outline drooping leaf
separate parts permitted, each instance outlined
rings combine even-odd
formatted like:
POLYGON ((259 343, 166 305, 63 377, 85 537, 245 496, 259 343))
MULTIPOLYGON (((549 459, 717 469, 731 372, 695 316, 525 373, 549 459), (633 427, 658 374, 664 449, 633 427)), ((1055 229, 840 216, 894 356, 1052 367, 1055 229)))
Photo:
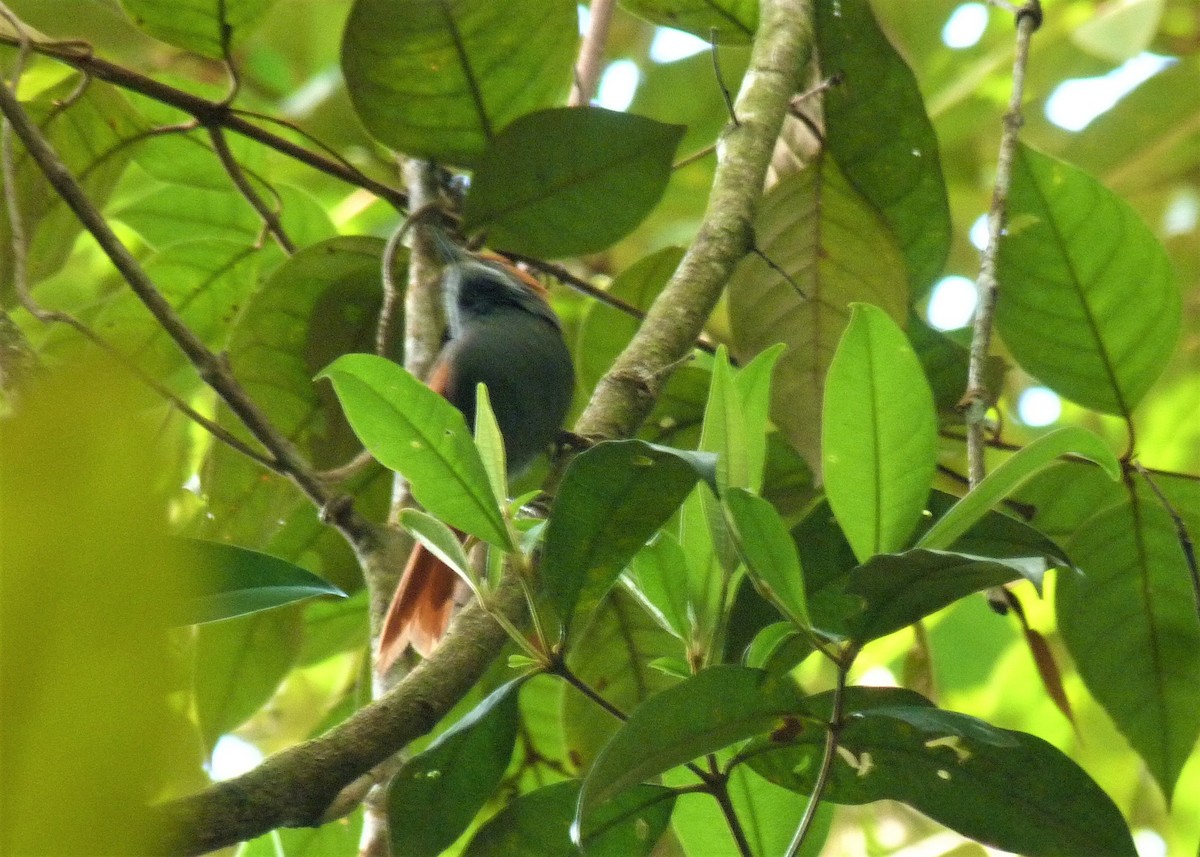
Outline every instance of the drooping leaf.
POLYGON ((534 256, 569 256, 602 250, 635 228, 661 197, 670 175, 673 156, 684 129, 632 114, 589 107, 548 109, 520 117, 490 141, 479 160, 463 210, 463 230, 485 230, 490 245, 534 256))
POLYGON ((1173 352, 1180 330, 1180 298, 1165 250, 1129 205, 1083 171, 1023 146, 1017 152, 1009 201, 1009 227, 1000 243, 998 260, 1000 287, 996 311, 997 328, 1018 364, 1064 397, 1093 409, 1127 418, 1157 378, 1173 352))
POLYGON ((761 200, 755 222, 756 247, 790 278, 790 282, 757 255, 748 256, 737 268, 729 286, 729 308, 735 355, 744 364, 758 353, 781 342, 788 346, 775 368, 772 395, 772 419, 816 471, 820 471, 819 430, 825 375, 848 317, 851 301, 867 301, 883 308, 898 324, 906 318, 908 295, 903 258, 883 218, 855 191, 830 158, 824 158, 777 183, 761 200))
POLYGON ((762 671, 743 667, 726 665, 710 667, 670 689, 656 695, 635 709, 597 758, 586 776, 579 804, 579 820, 584 826, 603 805, 633 786, 674 767, 748 737, 770 731, 784 717, 794 717, 804 712, 802 696, 789 677, 773 677, 762 671))
POLYGON ((823 76, 839 75, 839 82, 823 95, 826 146, 850 183, 881 212, 898 239, 905 259, 910 289, 914 297, 925 293, 941 270, 949 251, 951 235, 950 214, 937 141, 914 74, 878 26, 868 0, 843 0, 837 3, 818 3, 814 6, 816 39, 823 76))
POLYGON ((517 798, 481 827, 464 852, 469 857, 574 857, 581 854, 587 857, 637 857, 650 853, 669 822, 675 799, 674 791, 659 786, 645 785, 632 789, 598 813, 591 826, 579 832, 579 845, 573 841, 571 829, 581 784, 575 779, 538 789, 517 798))
POLYGON ((341 356, 316 377, 331 380, 351 426, 373 456, 383 464, 408 478, 413 495, 428 511, 449 524, 504 549, 512 549, 509 533, 492 491, 490 480, 460 411, 393 361, 370 354, 353 354, 341 356))
POLYGON ((188 539, 183 545, 194 577, 194 596, 181 606, 178 624, 193 624, 220 620, 268 609, 319 595, 346 596, 341 590, 302 568, 279 558, 233 545, 188 539))
POLYGON ((167 43, 219 60, 223 55, 222 48, 226 27, 230 38, 235 38, 258 19, 275 0, 121 0, 121 4, 136 25, 151 35, 167 43))
POLYGON ((661 26, 684 30, 705 39, 712 39, 719 44, 732 44, 749 42, 757 28, 759 17, 759 5, 757 0, 622 0, 622 4, 635 14, 661 26))
POLYGON ((781 518, 769 502, 742 489, 732 488, 724 492, 722 500, 736 546, 751 578, 760 592, 798 626, 808 628, 809 622, 803 576, 795 546, 781 518))
POLYGON ((920 516, 932 482, 936 462, 937 432, 932 395, 919 364, 901 329, 880 309, 865 304, 856 304, 826 377, 822 443, 826 496, 859 560, 905 547, 920 516))
POLYGON ((615 580, 624 566, 676 509, 699 480, 713 481, 713 456, 656 446, 638 440, 603 442, 575 457, 564 476, 547 529, 541 569, 547 588, 564 622, 568 622, 582 593, 586 590, 590 598, 598 598, 615 580))
POLYGON ((569 86, 578 43, 578 22, 575 4, 566 0, 529 0, 518 5, 471 0, 453 3, 418 0, 356 0, 346 25, 342 46, 342 68, 354 109, 369 132, 385 144, 405 153, 463 166, 473 165, 496 134, 518 117, 559 102, 569 86))
POLYGON ((1115 456, 1099 437, 1087 430, 1077 426, 1066 426, 1041 436, 1000 465, 935 523, 919 540, 918 545, 930 549, 944 549, 969 530, 989 510, 1058 457, 1071 453, 1097 462, 1114 481, 1120 477, 1120 465, 1115 456))
POLYGON ((686 558, 678 539, 664 530, 634 556, 630 569, 630 573, 638 591, 651 606, 655 614, 661 617, 665 626, 682 640, 688 638, 690 627, 688 615, 687 571, 686 558))
MULTIPOLYGON (((1109 796, 1062 752, 1036 736, 995 727, 973 717, 928 706, 885 705, 867 707, 848 715, 839 734, 838 751, 824 796, 835 803, 858 804, 887 799, 902 801, 949 827, 984 844, 1035 857, 1090 857, 1098 854, 1131 857, 1137 853, 1125 821, 1109 796)), ((793 745, 754 756, 753 768, 772 780, 806 794, 811 790, 823 749, 820 729, 800 734, 793 745)), ((860 688, 863 692, 890 689, 860 688)))
POLYGON ((1105 709, 1144 761, 1168 800, 1200 734, 1200 632, 1189 575, 1175 529, 1162 508, 1139 497, 1136 507, 1127 502, 1096 514, 1078 529, 1066 546, 1085 574, 1061 574, 1056 581, 1056 611, 1059 629, 1089 691, 1105 709))
POLYGON ((408 760, 394 777, 388 790, 387 804, 392 851, 399 857, 437 857, 461 835, 498 785, 511 759, 519 725, 518 694, 525 678, 517 678, 500 687, 420 753, 408 760))
POLYGON ((507 498, 507 467, 503 437, 491 406, 487 388, 483 383, 478 383, 476 391, 476 404, 474 438, 487 474, 497 506, 503 506, 507 498))

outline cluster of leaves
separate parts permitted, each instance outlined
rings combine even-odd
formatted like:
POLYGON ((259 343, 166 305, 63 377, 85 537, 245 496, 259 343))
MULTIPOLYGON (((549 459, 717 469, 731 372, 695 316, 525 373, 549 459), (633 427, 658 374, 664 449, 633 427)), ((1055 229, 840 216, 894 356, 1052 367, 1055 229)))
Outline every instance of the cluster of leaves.
MULTIPOLYGON (((506 497, 501 450, 483 398, 473 437, 459 414, 388 360, 366 355, 378 313, 382 240, 362 234, 394 226, 388 210, 349 220, 328 214, 340 198, 259 139, 232 139, 233 155, 253 188, 272 202, 295 253, 262 241, 262 220, 231 185, 204 129, 185 126, 186 99, 94 80, 82 92, 69 66, 90 54, 41 36, 21 81, 21 98, 94 201, 133 235, 155 284, 210 349, 221 350, 277 428, 318 467, 340 465, 364 445, 383 466, 404 474, 426 511, 405 513, 403 524, 457 569, 486 604, 504 560, 531 585, 532 634, 513 629, 514 651, 398 775, 388 795, 396 854, 438 854, 462 840, 464 852, 650 854, 670 824, 684 853, 819 853, 835 805, 897 800, 971 838, 1025 854, 1133 854, 1132 838, 1113 800, 1072 760, 1043 739, 941 707, 913 691, 848 685, 865 647, 980 591, 1057 568, 1054 605, 1063 651, 1169 798, 1200 733, 1200 630, 1177 524, 1150 488, 1132 477, 1134 413, 1175 352, 1182 311, 1169 255, 1132 207, 1089 174, 1030 147, 1019 148, 999 266, 998 333, 1012 362, 1079 406, 1123 421, 1126 456, 1082 428, 1063 429, 1030 442, 960 500, 937 490, 937 464, 955 458, 967 357, 962 341, 924 326, 913 312, 954 254, 946 172, 921 89, 864 0, 813 3, 819 76, 841 80, 787 121, 755 226, 756 247, 729 284, 725 337, 741 369, 721 350, 677 370, 639 439, 598 444, 572 460, 544 525, 522 520, 506 497), (491 547, 488 572, 477 576, 449 526, 491 547)), ((688 170, 670 170, 677 148, 710 144, 726 116, 713 86, 717 118, 661 109, 691 77, 646 84, 632 113, 561 107, 578 47, 576 5, 563 1, 356 0, 340 35, 344 103, 305 127, 352 127, 348 108, 381 145, 471 172, 461 224, 497 248, 536 258, 602 252, 680 203, 688 170)), ((281 700, 280 681, 306 672, 322 690, 286 685, 294 709, 317 708, 260 743, 273 747, 327 728, 363 704, 364 597, 264 610, 336 589, 295 562, 353 592, 362 584, 352 555, 291 485, 228 446, 203 442, 175 422, 176 461, 163 480, 181 483, 198 470, 204 501, 190 500, 193 566, 213 570, 173 620, 204 623, 197 632, 193 714, 203 748, 281 700)), ((182 398, 200 403, 235 437, 250 435, 224 404, 214 402, 159 326, 87 249, 71 249, 80 228, 22 150, 15 154, 13 191, 31 237, 28 277, 41 304, 73 313, 182 398)), ((224 0, 183 15, 167 0, 121 0, 145 33, 206 58, 231 60, 270 0, 224 0)), ((567 298, 559 302, 575 340, 581 395, 591 390, 637 327, 630 318, 567 298)), ((631 12, 729 45, 754 39, 759 4, 636 1, 631 12)), ((683 252, 668 246, 625 266, 609 291, 643 309, 661 291, 683 252)), ((245 854, 353 849, 349 828, 338 823, 311 834, 287 831, 247 844, 245 854)), ((383 519, 390 473, 375 466, 343 485, 365 515, 383 519)), ((43 358, 62 361, 82 347, 76 336, 17 315, 43 358)), ((1163 475, 1160 486, 1187 525, 1200 507, 1192 481, 1163 475)), ((356 165, 324 160, 321 168, 369 185, 380 164, 363 155, 356 165)), ((5 253, 4 305, 12 304, 12 259, 5 253)), ((997 393, 1005 364, 993 361, 990 387, 997 393)), ((0 19, 0 36, 17 41, 13 22, 0 19)), ((365 147, 355 130, 344 148, 365 147)))

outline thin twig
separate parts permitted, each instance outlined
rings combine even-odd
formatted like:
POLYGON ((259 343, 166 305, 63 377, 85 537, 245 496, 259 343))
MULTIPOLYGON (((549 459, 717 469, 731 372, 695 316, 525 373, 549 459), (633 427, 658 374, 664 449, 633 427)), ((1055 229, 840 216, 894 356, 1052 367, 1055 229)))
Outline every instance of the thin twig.
POLYGON ((279 212, 268 206, 253 186, 230 149, 223 130, 220 126, 214 125, 207 128, 214 151, 236 188, 253 208, 262 220, 265 227, 285 253, 293 256, 296 252, 296 245, 287 234, 280 219, 279 212))
POLYGON ((725 104, 731 123, 736 127, 741 124, 738 118, 733 99, 730 91, 724 79, 720 65, 718 49, 718 31, 715 27, 710 29, 710 37, 711 57, 715 78, 725 104))
POLYGON ((588 28, 582 42, 578 59, 575 68, 574 81, 568 104, 573 107, 587 105, 595 95, 603 66, 604 53, 612 17, 616 6, 615 0, 592 0, 589 9, 588 28))
POLYGON ((115 233, 10 90, 0 85, 0 109, 56 192, 71 209, 136 295, 196 369, 202 379, 221 397, 247 429, 270 453, 279 467, 319 508, 334 510, 334 523, 350 543, 361 548, 369 541, 370 528, 353 510, 349 503, 333 504, 334 498, 291 442, 279 432, 237 381, 226 361, 212 352, 188 326, 159 291, 137 260, 115 233))
POLYGON ((1017 14, 1017 33, 1011 97, 1005 117, 992 200, 988 216, 988 242, 982 254, 981 267, 977 283, 979 303, 975 319, 970 354, 967 389, 962 401, 968 433, 968 456, 970 481, 973 486, 981 482, 985 474, 985 427, 988 399, 985 375, 993 328, 998 286, 996 271, 999 246, 1007 222, 1007 203, 1012 181, 1013 164, 1023 119, 1021 110, 1031 37, 1042 21, 1039 0, 1030 0, 1017 14))
POLYGON ((736 845, 740 857, 752 857, 753 852, 740 821, 737 816, 728 789, 728 779, 721 777, 714 780, 707 791, 716 800, 736 845))
POLYGON ((1134 460, 1132 464, 1149 486, 1174 524, 1179 542, 1189 569, 1195 605, 1198 616, 1200 616, 1200 572, 1198 568, 1194 544, 1185 521, 1159 486, 1149 470, 1142 465, 1140 461, 1134 460))
POLYGON ((220 38, 222 61, 229 77, 229 90, 221 102, 226 106, 231 105, 238 95, 241 85, 240 75, 232 57, 231 44, 233 28, 229 23, 227 17, 227 0, 217 0, 218 19, 220 30, 220 38))
POLYGON ((848 667, 838 664, 836 684, 833 691, 831 716, 826 734, 822 759, 807 806, 790 845, 785 853, 786 857, 795 857, 799 852, 811 828, 824 791, 829 781, 844 716, 844 697, 848 667))

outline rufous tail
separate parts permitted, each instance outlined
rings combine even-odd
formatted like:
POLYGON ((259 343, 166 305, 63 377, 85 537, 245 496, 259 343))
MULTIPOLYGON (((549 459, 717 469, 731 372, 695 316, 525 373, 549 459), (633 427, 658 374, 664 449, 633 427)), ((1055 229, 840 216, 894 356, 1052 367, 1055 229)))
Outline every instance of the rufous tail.
POLYGON ((410 645, 423 657, 428 657, 447 630, 454 607, 454 597, 458 579, 456 573, 421 544, 414 547, 399 583, 381 630, 376 669, 379 674, 385 674, 410 645))

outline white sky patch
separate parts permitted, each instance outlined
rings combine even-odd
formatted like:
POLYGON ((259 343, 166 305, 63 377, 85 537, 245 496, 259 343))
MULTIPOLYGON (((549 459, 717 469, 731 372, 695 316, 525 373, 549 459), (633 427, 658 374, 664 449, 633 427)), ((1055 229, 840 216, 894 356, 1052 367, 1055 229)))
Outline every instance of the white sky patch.
POLYGON ((711 49, 709 44, 695 35, 671 28, 657 27, 649 49, 649 58, 656 63, 663 64, 677 61, 711 49))
POLYGON ((963 49, 975 46, 982 37, 988 24, 988 10, 984 4, 977 2, 969 2, 958 6, 947 21, 942 31, 943 44, 953 49, 963 49))
POLYGON ((983 213, 973 223, 969 231, 969 239, 973 246, 982 251, 988 246, 988 229, 987 214, 983 213))
POLYGON ((625 111, 633 100, 640 78, 640 71, 633 61, 625 59, 612 62, 607 66, 601 77, 594 103, 598 106, 616 111, 625 111))
POLYGON ((896 677, 891 670, 884 666, 877 665, 870 668, 858 679, 858 683, 862 685, 876 687, 898 687, 899 683, 896 677))
POLYGON ((972 280, 960 275, 953 275, 942 278, 935 284, 931 293, 925 315, 930 325, 939 330, 949 330, 964 327, 970 322, 978 301, 976 285, 972 280))
POLYGON ((1045 103, 1045 115, 1054 124, 1069 131, 1080 131, 1144 82, 1176 61, 1171 58, 1144 52, 1133 57, 1108 73, 1098 77, 1068 79, 1057 86, 1045 103))
POLYGON ((257 767, 265 757, 262 751, 252 744, 232 734, 225 734, 219 739, 214 747, 208 766, 210 776, 217 781, 227 780, 241 775, 257 767))
POLYGON ((1041 386, 1029 387, 1021 393, 1017 404, 1018 417, 1025 425, 1033 427, 1040 427, 1052 424, 1058 420, 1062 411, 1062 403, 1060 397, 1050 389, 1041 386))
POLYGON ((1200 222, 1200 193, 1191 188, 1181 188, 1175 194, 1168 205, 1163 216, 1163 230, 1168 235, 1180 235, 1189 233, 1195 230, 1200 222))
POLYGON ((1143 828, 1133 832, 1133 840, 1139 857, 1167 857, 1168 851, 1166 842, 1158 832, 1148 828, 1143 828))

